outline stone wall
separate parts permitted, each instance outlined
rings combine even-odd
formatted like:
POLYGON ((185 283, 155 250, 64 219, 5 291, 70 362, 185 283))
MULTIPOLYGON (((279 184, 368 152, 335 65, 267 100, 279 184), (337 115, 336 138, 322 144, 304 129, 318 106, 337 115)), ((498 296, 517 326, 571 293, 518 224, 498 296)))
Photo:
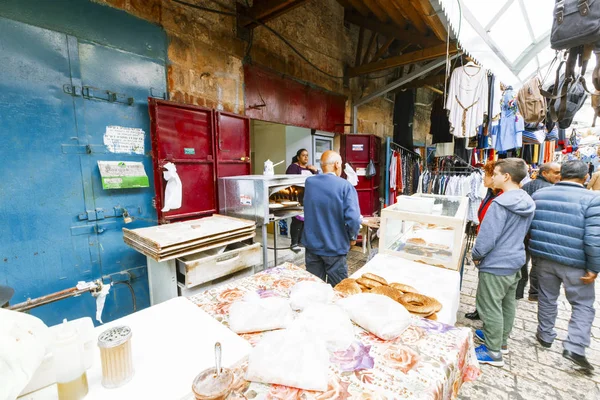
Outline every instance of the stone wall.
MULTIPOLYGON (((169 0, 95 0, 101 3, 118 8, 163 27, 168 35, 168 89, 170 99, 179 102, 209 107, 236 113, 244 114, 244 82, 242 62, 248 50, 248 42, 238 38, 235 17, 213 13, 184 6, 169 0)), ((311 0, 267 24, 278 32, 309 60, 319 68, 334 76, 342 76, 345 65, 353 65, 358 38, 358 28, 352 25, 344 25, 343 8, 334 0, 311 0)), ((342 79, 328 76, 318 71, 300 58, 291 48, 264 27, 254 28, 252 44, 249 54, 252 61, 305 82, 348 97, 346 117, 346 123, 351 123, 350 101, 384 85, 386 78, 368 80, 359 78, 352 78, 349 88, 344 87, 342 79)), ((383 99, 377 99, 359 108, 357 132, 372 133, 382 137, 392 135, 393 104, 383 99)), ((222 11, 230 11, 235 8, 235 0, 217 0, 223 7, 213 1, 203 0, 187 0, 192 3, 222 11)))

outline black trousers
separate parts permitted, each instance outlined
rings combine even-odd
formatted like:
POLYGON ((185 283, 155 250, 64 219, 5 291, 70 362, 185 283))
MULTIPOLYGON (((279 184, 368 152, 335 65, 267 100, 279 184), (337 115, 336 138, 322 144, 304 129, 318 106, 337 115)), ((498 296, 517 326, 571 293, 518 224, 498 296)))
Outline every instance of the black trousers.
POLYGON ((344 279, 348 277, 347 255, 333 256, 321 256, 312 253, 306 248, 305 256, 306 270, 324 281, 327 280, 327 283, 334 287, 344 279))
POLYGON ((292 220, 290 228, 291 246, 297 245, 300 244, 301 239, 304 226, 304 222, 294 217, 292 220))
POLYGON ((518 284, 516 292, 516 298, 524 298, 524 290, 526 285, 529 279, 530 286, 529 291, 529 296, 538 296, 539 287, 535 260, 530 257, 530 252, 526 250, 526 260, 525 264, 521 269, 522 276, 518 284), (530 273, 528 270, 528 266, 530 258, 532 262, 532 267, 530 273))

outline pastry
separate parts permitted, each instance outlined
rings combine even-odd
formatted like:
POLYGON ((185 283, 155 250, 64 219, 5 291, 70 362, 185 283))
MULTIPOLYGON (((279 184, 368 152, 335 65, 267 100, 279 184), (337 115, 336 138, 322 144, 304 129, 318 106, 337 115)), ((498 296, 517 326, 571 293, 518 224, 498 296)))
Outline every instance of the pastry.
POLYGON ((402 296, 402 292, 398 290, 388 286, 379 286, 372 289, 371 289, 370 293, 384 295, 398 302, 400 297, 402 296))
POLYGON ((359 285, 361 288, 362 293, 365 293, 370 292, 371 289, 368 288, 363 286, 359 285))
POLYGON ((362 275, 362 278, 370 279, 378 282, 382 284, 383 285, 388 285, 388 283, 384 278, 374 274, 370 273, 366 273, 362 275))
POLYGON ((446 250, 450 249, 449 248, 449 246, 441 244, 434 243, 430 243, 429 246, 429 247, 437 249, 446 250))
POLYGON ((440 311, 442 309, 442 305, 437 299, 430 297, 430 298, 433 302, 435 307, 435 311, 436 313, 440 311))
POLYGON ((418 293, 418 291, 414 288, 411 286, 399 283, 390 283, 389 286, 393 288, 398 290, 403 293, 418 293))
POLYGON ((357 283, 358 283, 370 289, 371 289, 378 286, 382 286, 383 285, 379 282, 371 279, 365 278, 361 278, 357 279, 357 283))
POLYGON ((351 283, 356 283, 356 280, 352 278, 346 278, 342 280, 338 285, 342 284, 351 283))
POLYGON ((399 301, 409 312, 426 316, 430 315, 436 312, 437 305, 432 298, 421 294, 415 293, 405 293, 400 297, 399 301))
POLYGON ((362 293, 362 289, 361 288, 357 283, 352 280, 353 281, 341 282, 335 286, 334 290, 344 295, 349 296, 362 293))
POLYGON ((423 246, 427 245, 427 243, 424 239, 420 238, 410 238, 406 240, 407 245, 408 244, 411 244, 416 245, 423 246))
POLYGON ((431 314, 431 315, 424 318, 435 321, 437 320, 437 313, 433 313, 435 314, 431 314))

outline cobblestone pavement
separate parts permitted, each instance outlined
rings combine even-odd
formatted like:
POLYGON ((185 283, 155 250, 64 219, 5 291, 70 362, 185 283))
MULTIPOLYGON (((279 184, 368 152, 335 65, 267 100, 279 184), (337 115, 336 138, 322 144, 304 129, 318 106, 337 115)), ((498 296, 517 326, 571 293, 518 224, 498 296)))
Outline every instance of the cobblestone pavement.
MULTIPOLYGON (((461 389, 459 399, 464 400, 585 400, 600 400, 600 312, 597 313, 592 330, 592 343, 586 354, 589 360, 596 369, 594 375, 586 376, 574 368, 572 363, 562 357, 562 342, 566 337, 571 308, 563 293, 559 299, 559 313, 556 325, 558 336, 550 349, 544 349, 537 342, 534 336, 537 328, 537 303, 525 299, 519 300, 515 323, 508 345, 511 353, 505 358, 505 366, 501 368, 485 365, 481 366, 483 374, 476 382, 464 384, 461 389)), ((462 289, 457 326, 481 328, 481 321, 472 321, 464 318, 464 313, 473 311, 475 307, 475 298, 477 283, 477 271, 473 265, 466 265, 463 277, 462 289)), ((350 275, 366 263, 368 256, 359 251, 351 251, 347 257, 350 275)), ((596 285, 598 294, 595 308, 600 310, 600 282, 596 285)))

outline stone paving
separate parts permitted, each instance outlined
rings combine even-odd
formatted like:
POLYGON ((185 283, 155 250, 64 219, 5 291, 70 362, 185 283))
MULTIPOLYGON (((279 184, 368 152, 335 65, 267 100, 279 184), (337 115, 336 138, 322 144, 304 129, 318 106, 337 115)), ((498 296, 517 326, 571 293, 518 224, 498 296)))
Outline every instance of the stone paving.
MULTIPOLYGON (((593 375, 587 376, 576 370, 571 362, 562 357, 562 341, 567 337, 567 328, 570 315, 570 306, 563 293, 559 299, 559 313, 556 325, 558 336, 550 349, 544 349, 537 342, 534 336, 537 328, 537 303, 525 299, 519 300, 514 329, 508 342, 510 353, 505 359, 505 366, 501 368, 485 365, 481 366, 483 374, 477 381, 462 385, 459 399, 464 400, 588 400, 600 400, 600 311, 596 316, 593 326, 591 347, 587 351, 587 357, 596 369, 593 375)), ((481 321, 472 321, 464 318, 464 313, 474 310, 477 281, 477 272, 473 264, 467 264, 464 271, 461 298, 457 326, 481 328, 481 321)), ((359 251, 351 251, 348 258, 349 272, 353 272, 364 265, 368 258, 359 251)), ((600 296, 597 297, 595 309, 600 309, 600 296)), ((596 286, 600 295, 600 281, 596 286)))

